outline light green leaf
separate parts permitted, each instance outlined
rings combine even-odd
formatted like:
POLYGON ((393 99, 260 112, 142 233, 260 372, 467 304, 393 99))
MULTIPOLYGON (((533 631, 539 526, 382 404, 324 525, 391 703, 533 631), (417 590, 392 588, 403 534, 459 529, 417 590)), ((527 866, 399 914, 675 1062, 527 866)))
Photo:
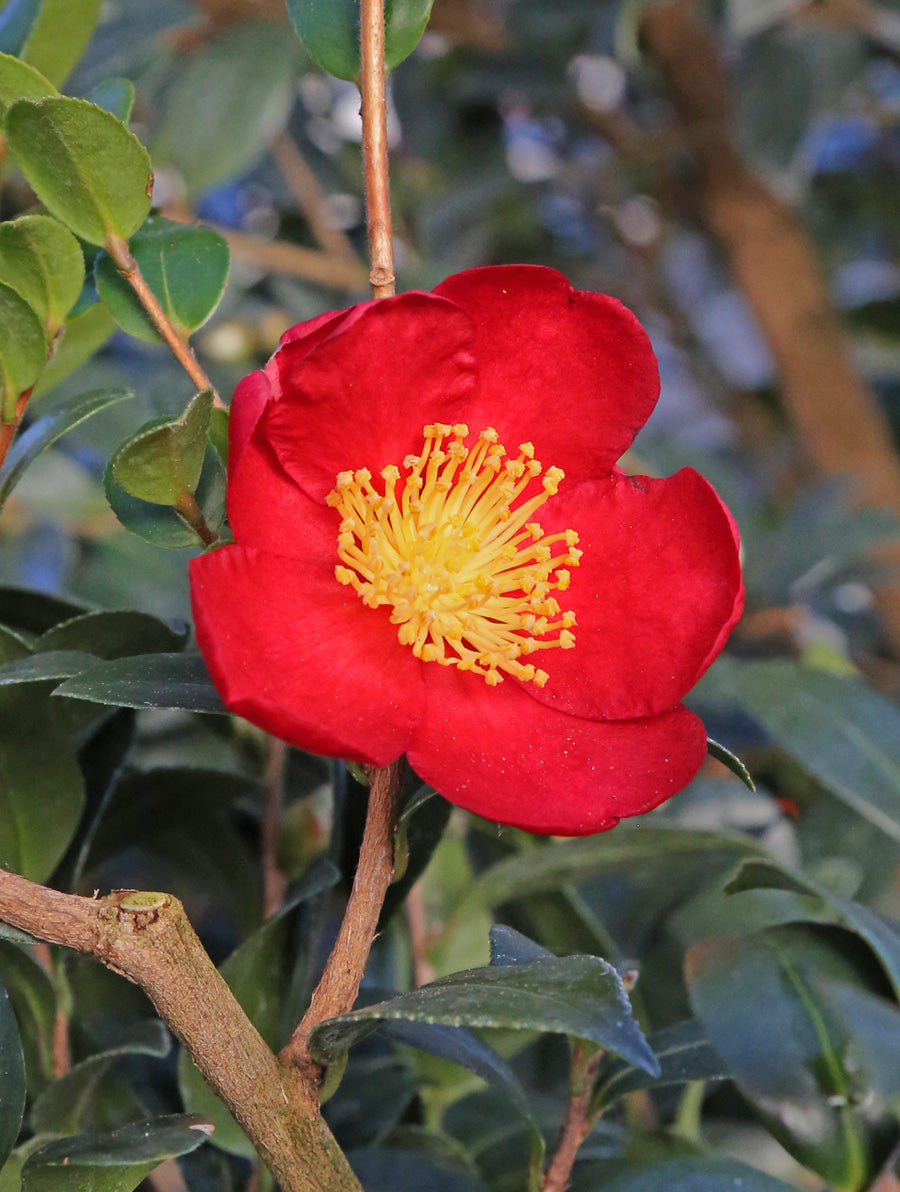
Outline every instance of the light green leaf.
POLYGON ((4 421, 12 421, 16 414, 17 398, 33 385, 47 361, 47 340, 41 319, 28 303, 10 286, 0 283, 0 402, 4 421))
POLYGON ((48 338, 52 338, 79 297, 84 281, 84 260, 78 241, 60 222, 48 216, 30 215, 0 225, 0 281, 18 292, 43 321, 48 338))
POLYGON ((112 114, 86 100, 58 97, 36 102, 21 100, 8 109, 6 133, 25 177, 47 209, 81 238, 101 246, 113 235, 127 240, 140 227, 149 212, 152 177, 149 155, 138 139, 112 114))
POLYGON ((39 100, 58 94, 57 89, 37 69, 18 58, 6 53, 0 53, 0 128, 4 127, 6 111, 14 103, 21 99, 39 100))
MULTIPOLYGON (((170 549, 197 547, 199 539, 197 534, 173 507, 144 501, 127 493, 117 482, 113 473, 114 455, 104 474, 104 486, 108 502, 119 520, 130 532, 158 546, 170 549)), ((194 495, 208 528, 214 533, 218 533, 224 523, 225 512, 226 474, 218 453, 211 444, 207 444, 198 485, 194 495)))
MULTIPOLYGON (((222 295, 229 271, 230 255, 227 242, 212 229, 151 216, 130 241, 129 248, 142 274, 170 321, 184 338, 203 324, 215 309, 222 295)), ((162 338, 128 283, 120 274, 112 258, 103 251, 96 259, 94 273, 98 293, 122 328, 134 336, 156 342, 162 338)))
POLYGON ((46 75, 57 87, 61 86, 81 58, 96 26, 103 0, 42 0, 40 11, 23 49, 23 57, 46 75))
POLYGON ((149 422, 117 449, 110 462, 111 476, 129 495, 152 504, 177 505, 185 494, 192 494, 197 488, 206 450, 207 432, 213 401, 212 390, 204 390, 191 399, 183 415, 176 419, 159 419, 149 422))
POLYGON ((33 396, 38 397, 47 393, 94 355, 111 336, 117 325, 103 303, 96 302, 80 313, 68 319, 63 328, 61 338, 57 339, 54 352, 35 386, 33 396))

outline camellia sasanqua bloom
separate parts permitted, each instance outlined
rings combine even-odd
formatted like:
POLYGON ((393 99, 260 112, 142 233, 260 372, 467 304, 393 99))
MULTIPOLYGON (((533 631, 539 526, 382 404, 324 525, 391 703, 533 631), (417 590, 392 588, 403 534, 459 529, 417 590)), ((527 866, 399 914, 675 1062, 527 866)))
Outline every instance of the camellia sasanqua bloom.
POLYGON ((633 315, 611 297, 573 290, 563 275, 541 266, 496 266, 451 275, 432 292, 410 292, 319 316, 288 331, 266 368, 243 379, 234 396, 230 420, 228 514, 235 542, 192 560, 191 587, 198 642, 216 686, 231 711, 308 751, 382 766, 405 754, 418 774, 447 798, 490 819, 545 834, 587 835, 652 808, 690 782, 706 755, 705 727, 680 701, 717 655, 741 612, 743 596, 735 522, 711 486, 691 468, 663 480, 627 475, 615 465, 658 400, 658 371, 647 337, 633 315))

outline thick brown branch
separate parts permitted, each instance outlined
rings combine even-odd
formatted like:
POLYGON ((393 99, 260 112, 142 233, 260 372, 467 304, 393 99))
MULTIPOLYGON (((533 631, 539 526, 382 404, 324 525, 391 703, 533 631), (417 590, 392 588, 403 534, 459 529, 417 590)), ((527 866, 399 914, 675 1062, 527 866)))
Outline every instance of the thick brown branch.
MULTIPOLYGON (((642 28, 644 46, 663 74, 688 141, 694 145, 701 174, 699 205, 704 220, 722 247, 736 281, 750 303, 775 358, 784 404, 812 460, 824 473, 851 473, 859 480, 859 499, 900 512, 900 463, 893 449, 887 423, 876 399, 854 368, 848 340, 833 308, 810 240, 793 213, 753 175, 731 142, 729 133, 730 99, 723 63, 713 32, 699 21, 694 0, 672 0, 646 7, 642 28)), ((881 607, 895 642, 900 644, 900 586, 895 584, 880 593, 881 607)))
POLYGON ((354 883, 337 940, 307 1012, 281 1056, 283 1061, 297 1065, 302 1070, 320 1075, 307 1050, 308 1037, 314 1026, 328 1018, 351 1010, 356 999, 386 894, 394 873, 394 836, 398 812, 403 758, 388 766, 368 768, 371 782, 366 824, 354 883))
POLYGON ((229 1108, 269 1166, 280 1185, 291 1192, 360 1192, 360 1186, 319 1114, 313 1090, 300 1073, 282 1064, 259 1036, 196 937, 180 903, 171 896, 119 891, 101 899, 87 899, 42 887, 0 869, 0 919, 43 940, 88 953, 147 992, 160 1015, 183 1044, 206 1080, 229 1108))
POLYGON ((361 0, 361 51, 362 141, 371 265, 370 282, 374 298, 393 296, 395 289, 387 140, 384 0, 361 0))

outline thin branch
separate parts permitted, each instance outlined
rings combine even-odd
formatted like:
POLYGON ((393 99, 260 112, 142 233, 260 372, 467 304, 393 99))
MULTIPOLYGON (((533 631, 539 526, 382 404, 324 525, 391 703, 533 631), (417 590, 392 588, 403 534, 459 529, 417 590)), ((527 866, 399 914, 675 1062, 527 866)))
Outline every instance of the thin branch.
POLYGON ((327 204, 327 198, 315 175, 303 156, 294 139, 284 131, 276 140, 272 148, 273 157, 292 193, 314 236, 323 249, 336 256, 357 262, 356 254, 348 237, 338 228, 333 226, 324 215, 327 204))
POLYGON ((369 279, 374 298, 388 297, 395 293, 395 282, 389 180, 386 107, 384 0, 361 0, 361 48, 362 146, 367 206, 367 219, 371 264, 369 279))
POLYGON ((187 524, 197 535, 206 546, 210 546, 218 541, 218 537, 212 530, 207 523, 194 494, 185 490, 179 498, 174 507, 177 512, 187 524))
POLYGON ((322 1074, 308 1052, 308 1037, 313 1028, 325 1019, 350 1011, 354 1005, 377 927, 385 896, 393 877, 394 867, 393 845, 399 805, 403 758, 385 767, 368 767, 370 787, 367 817, 357 870, 342 925, 322 978, 314 993, 308 1010, 281 1055, 281 1059, 320 1079, 322 1074))
POLYGON ((361 1192, 360 1185, 319 1114, 314 1091, 301 1074, 282 1065, 256 1031, 198 940, 179 901, 165 893, 118 891, 99 899, 70 895, 38 885, 0 868, 0 919, 41 939, 87 953, 143 989, 174 1034, 178 1037, 209 1084, 227 1105, 286 1192, 361 1192))
POLYGON ((263 879, 263 896, 264 916, 267 918, 278 910, 282 903, 286 886, 285 875, 279 867, 277 856, 279 831, 283 799, 283 792, 288 749, 287 744, 272 736, 269 740, 269 748, 264 777, 264 800, 261 824, 261 856, 263 879))
POLYGON ((141 273, 137 262, 131 254, 126 241, 122 238, 111 234, 107 239, 105 246, 120 273, 132 288, 141 304, 157 329, 198 390, 211 389, 214 395, 214 404, 220 408, 225 408, 224 403, 197 360, 190 346, 182 340, 165 313, 153 292, 141 273))
POLYGON ((213 227, 228 243, 233 255, 266 269, 299 277, 326 287, 351 293, 362 290, 368 281, 365 267, 358 261, 279 240, 271 241, 215 225, 207 225, 213 227))
POLYGON ((594 1116, 590 1112, 590 1103, 598 1069, 604 1053, 599 1050, 591 1050, 582 1042, 573 1045, 569 1104, 557 1149, 545 1173, 542 1185, 542 1192, 564 1192, 569 1184, 572 1169, 578 1150, 594 1126, 594 1116))

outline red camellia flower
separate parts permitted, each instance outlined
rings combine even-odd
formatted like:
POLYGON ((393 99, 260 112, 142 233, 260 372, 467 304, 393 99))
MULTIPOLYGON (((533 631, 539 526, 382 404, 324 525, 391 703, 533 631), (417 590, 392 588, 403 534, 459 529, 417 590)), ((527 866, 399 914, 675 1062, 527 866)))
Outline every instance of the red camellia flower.
POLYGON ((716 656, 740 614, 743 597, 735 523, 710 485, 690 468, 663 480, 627 475, 615 466, 658 399, 658 371, 647 337, 633 316, 611 297, 573 290, 563 276, 544 267, 504 266, 469 270, 446 279, 433 293, 411 292, 320 316, 288 331, 266 368, 242 380, 231 410, 228 509, 235 542, 191 562, 192 593, 198 640, 216 685, 230 710, 303 749, 383 766, 405 753, 417 773, 450 800, 493 820, 542 833, 574 835, 597 832, 657 805, 692 779, 707 752, 704 727, 680 701, 716 656))

